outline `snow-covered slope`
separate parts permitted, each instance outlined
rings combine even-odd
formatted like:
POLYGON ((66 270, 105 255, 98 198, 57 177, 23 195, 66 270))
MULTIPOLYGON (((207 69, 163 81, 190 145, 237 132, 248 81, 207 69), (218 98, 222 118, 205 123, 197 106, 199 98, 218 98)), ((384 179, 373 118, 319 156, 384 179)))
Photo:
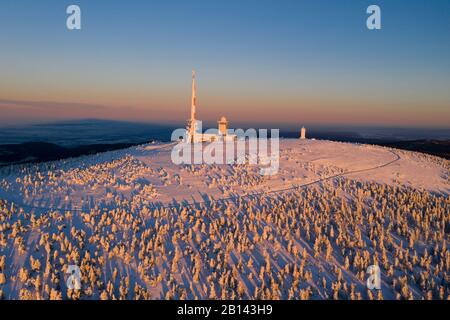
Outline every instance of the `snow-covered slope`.
POLYGON ((422 154, 373 146, 310 140, 281 140, 280 145, 280 171, 275 177, 260 176, 258 167, 253 165, 174 165, 170 158, 173 144, 153 144, 57 162, 1 169, 0 174, 0 292, 6 298, 66 298, 73 295, 67 292, 64 273, 68 265, 81 265, 83 289, 74 295, 84 298, 272 298, 369 298, 380 293, 368 293, 365 287, 366 267, 377 262, 382 268, 383 277, 382 292, 385 298, 448 297, 450 256, 445 246, 449 239, 450 162, 422 154))
POLYGON ((217 165, 174 165, 170 157, 173 144, 153 145, 142 146, 93 156, 27 167, 3 175, 1 197, 23 205, 46 208, 79 209, 87 210, 101 206, 115 207, 118 201, 123 201, 135 206, 154 205, 168 205, 184 201, 195 202, 204 201, 205 195, 216 198, 259 192, 275 191, 303 185, 340 174, 350 178, 387 184, 395 186, 409 186, 417 189, 449 193, 448 162, 440 159, 421 154, 389 149, 373 146, 323 141, 303 140, 282 140, 280 147, 280 173, 269 178, 259 175, 259 167, 252 165, 221 166, 217 165))

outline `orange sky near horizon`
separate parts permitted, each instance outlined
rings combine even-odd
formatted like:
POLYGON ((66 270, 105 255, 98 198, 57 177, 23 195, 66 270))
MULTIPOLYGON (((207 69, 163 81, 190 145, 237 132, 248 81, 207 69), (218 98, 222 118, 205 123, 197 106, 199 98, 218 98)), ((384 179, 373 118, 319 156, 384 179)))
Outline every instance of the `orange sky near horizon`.
MULTIPOLYGON (((304 123, 372 125, 407 126, 448 127, 450 120, 449 108, 445 105, 434 106, 432 114, 421 104, 402 103, 388 104, 374 100, 343 99, 339 100, 323 98, 285 98, 236 96, 232 97, 215 96, 199 93, 197 112, 198 118, 205 121, 215 121, 222 115, 227 117, 231 122, 248 123, 300 124, 304 123)), ((20 122, 21 119, 29 119, 29 122, 35 122, 93 118, 104 119, 146 122, 170 122, 181 123, 189 118, 190 106, 189 92, 185 90, 177 95, 159 92, 163 96, 152 97, 136 92, 130 95, 120 94, 103 97, 93 91, 92 96, 85 94, 82 99, 76 99, 77 95, 73 95, 69 92, 65 92, 49 100, 47 96, 37 94, 33 100, 23 99, 10 99, 0 98, 0 124, 20 122)))

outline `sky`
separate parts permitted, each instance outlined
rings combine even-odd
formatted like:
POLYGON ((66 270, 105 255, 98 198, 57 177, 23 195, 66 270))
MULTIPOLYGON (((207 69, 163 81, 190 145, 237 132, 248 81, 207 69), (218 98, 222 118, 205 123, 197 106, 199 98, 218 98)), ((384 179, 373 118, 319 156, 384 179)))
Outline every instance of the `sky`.
POLYGON ((259 123, 359 125, 450 127, 450 0, 369 0, 182 0, 92 0, 86 1, 66 0, 0 0, 0 125, 68 119, 94 118, 152 122, 183 122, 190 116, 191 70, 197 70, 197 114, 200 119, 211 122, 225 115, 231 123, 259 123), (66 9, 71 3, 81 7, 82 29, 69 31, 66 26, 66 9), (377 4, 381 9, 382 30, 367 30, 367 6, 377 4))

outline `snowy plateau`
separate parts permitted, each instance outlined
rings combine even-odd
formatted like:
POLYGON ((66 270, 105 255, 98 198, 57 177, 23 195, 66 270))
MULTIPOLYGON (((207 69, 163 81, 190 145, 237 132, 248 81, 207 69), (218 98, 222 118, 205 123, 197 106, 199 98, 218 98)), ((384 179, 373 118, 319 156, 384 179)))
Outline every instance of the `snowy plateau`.
POLYGON ((256 165, 174 165, 170 157, 173 143, 150 144, 88 156, 45 163, 0 168, 0 298, 7 299, 446 299, 450 297, 450 253, 447 249, 450 229, 450 161, 419 153, 368 145, 309 140, 281 139, 280 144, 280 167, 277 176, 261 176, 256 165), (367 267, 375 264, 381 267, 381 290, 366 289, 367 267), (81 273, 81 290, 68 290, 66 270, 72 265, 79 266, 81 273))

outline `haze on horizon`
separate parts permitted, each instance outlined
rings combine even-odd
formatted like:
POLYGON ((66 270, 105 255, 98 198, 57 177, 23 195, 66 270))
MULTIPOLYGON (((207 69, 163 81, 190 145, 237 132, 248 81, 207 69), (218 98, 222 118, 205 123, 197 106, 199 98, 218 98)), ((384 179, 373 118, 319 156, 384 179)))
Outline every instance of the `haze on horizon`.
POLYGON ((213 1, 117 1, 111 2, 43 0, 39 1, 5 0, 0 3, 0 125, 60 120, 93 118, 153 122, 182 122, 189 117, 191 68, 197 69, 198 93, 198 118, 207 121, 214 121, 224 114, 231 122, 357 124, 367 125, 450 127, 450 1, 378 1, 352 0, 341 2, 328 0, 312 1, 283 0, 213 1), (82 31, 67 31, 65 8, 71 4, 80 5, 82 12, 82 31), (369 31, 366 27, 366 7, 376 3, 382 8, 382 31, 369 31))

